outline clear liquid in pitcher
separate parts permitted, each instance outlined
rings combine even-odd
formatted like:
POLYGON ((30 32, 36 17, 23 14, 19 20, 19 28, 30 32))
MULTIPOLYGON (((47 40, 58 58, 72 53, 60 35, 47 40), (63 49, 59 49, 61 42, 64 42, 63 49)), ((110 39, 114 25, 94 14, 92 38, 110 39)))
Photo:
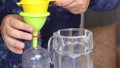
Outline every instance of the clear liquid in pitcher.
POLYGON ((68 54, 64 52, 56 51, 55 50, 54 56, 55 60, 54 58, 54 68, 93 68, 93 64, 92 55, 92 50, 87 53, 81 54, 72 54, 68 53, 68 54))

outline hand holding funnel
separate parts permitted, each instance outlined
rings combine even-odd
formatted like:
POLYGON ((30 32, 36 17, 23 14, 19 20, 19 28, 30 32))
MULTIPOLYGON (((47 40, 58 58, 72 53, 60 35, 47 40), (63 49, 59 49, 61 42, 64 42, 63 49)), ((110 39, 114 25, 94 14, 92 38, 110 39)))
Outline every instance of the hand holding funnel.
MULTIPOLYGON (((33 26, 34 30, 32 34, 33 36, 38 36, 39 32, 44 25, 48 15, 50 15, 49 11, 48 13, 38 14, 31 14, 23 12, 20 12, 20 15, 23 16, 24 19, 26 23, 32 26, 33 26)), ((37 47, 38 42, 37 41, 38 38, 36 37, 35 38, 34 37, 32 41, 33 43, 33 47, 37 47)))
MULTIPOLYGON (((22 5, 23 11, 24 12, 20 12, 20 15, 23 16, 24 19, 26 23, 32 26, 33 26, 34 30, 32 34, 33 36, 38 36, 39 32, 45 23, 45 22, 47 18, 48 15, 49 17, 50 13, 46 10, 48 10, 48 7, 50 0, 22 0, 16 4, 21 5, 22 5)), ((34 39, 33 37, 32 43, 34 44, 32 44, 35 49, 37 46, 37 42, 38 44, 37 39, 39 38, 36 37, 34 39)))

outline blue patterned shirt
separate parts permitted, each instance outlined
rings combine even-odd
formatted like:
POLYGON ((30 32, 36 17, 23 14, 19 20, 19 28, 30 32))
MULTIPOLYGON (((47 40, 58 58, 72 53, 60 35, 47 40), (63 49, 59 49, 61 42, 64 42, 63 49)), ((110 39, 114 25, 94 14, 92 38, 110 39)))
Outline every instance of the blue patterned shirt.
MULTIPOLYGON (((53 33, 54 32, 58 30, 58 29, 69 28, 75 28, 79 27, 80 23, 80 15, 75 15, 71 13, 67 10, 66 10, 61 7, 55 6, 54 4, 50 4, 49 9, 49 11, 51 14, 48 18, 44 26, 41 31, 42 39, 42 46, 45 48, 47 48, 47 42, 49 38, 53 33)), ((21 64, 22 60, 21 59, 21 55, 15 54, 11 52, 11 51, 7 49, 6 45, 1 36, 0 37, 0 68, 21 68, 21 64)), ((3 17, 9 14, 18 14, 21 10, 22 12, 22 8, 17 6, 16 3, 16 2, 20 1, 18 0, 0 0, 0 21, 2 21, 3 17)), ((91 1, 91 3, 89 7, 89 8, 94 10, 97 11, 106 11, 111 10, 115 8, 119 5, 120 1, 119 3, 120 0, 95 0, 93 3, 92 0, 91 1)), ((29 46, 30 41, 22 40, 20 41, 22 41, 27 45, 29 45, 25 47, 27 48, 31 46, 29 46)))

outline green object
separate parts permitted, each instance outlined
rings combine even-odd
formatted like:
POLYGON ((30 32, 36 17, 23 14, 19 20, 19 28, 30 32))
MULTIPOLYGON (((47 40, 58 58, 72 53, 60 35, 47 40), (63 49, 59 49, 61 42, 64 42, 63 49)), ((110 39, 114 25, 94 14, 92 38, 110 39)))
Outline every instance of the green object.
MULTIPOLYGON (((30 25, 33 26, 34 30, 32 34, 33 36, 38 36, 39 32, 44 25, 46 21, 48 15, 49 17, 50 13, 49 12, 45 13, 41 14, 43 13, 39 14, 34 14, 22 12, 20 12, 20 15, 23 16, 25 22, 30 25)), ((38 43, 38 38, 36 37, 34 39, 33 37, 32 44, 34 48, 37 47, 38 43)))

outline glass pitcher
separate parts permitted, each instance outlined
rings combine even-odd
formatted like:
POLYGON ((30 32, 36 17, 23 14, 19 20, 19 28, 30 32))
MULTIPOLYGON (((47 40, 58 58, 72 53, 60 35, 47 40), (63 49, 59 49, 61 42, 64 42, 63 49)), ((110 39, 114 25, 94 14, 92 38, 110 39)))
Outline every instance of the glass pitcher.
POLYGON ((62 29, 57 31, 58 32, 53 33, 53 35, 49 40, 48 45, 48 49, 50 53, 51 61, 54 65, 54 68, 93 68, 92 50, 93 48, 93 36, 92 32, 86 29, 83 30, 83 34, 81 34, 81 32, 80 28, 70 28, 66 29, 62 29))
MULTIPOLYGON (((42 44, 40 43, 38 44, 39 46, 35 48, 31 46, 31 47, 26 50, 25 51, 22 56, 22 68, 50 68, 50 61, 49 63, 50 59, 49 55, 48 50, 45 49, 40 46, 42 44)), ((39 42, 41 42, 40 39, 39 37, 39 42)), ((32 44, 31 43, 31 45, 32 45, 32 44)))

